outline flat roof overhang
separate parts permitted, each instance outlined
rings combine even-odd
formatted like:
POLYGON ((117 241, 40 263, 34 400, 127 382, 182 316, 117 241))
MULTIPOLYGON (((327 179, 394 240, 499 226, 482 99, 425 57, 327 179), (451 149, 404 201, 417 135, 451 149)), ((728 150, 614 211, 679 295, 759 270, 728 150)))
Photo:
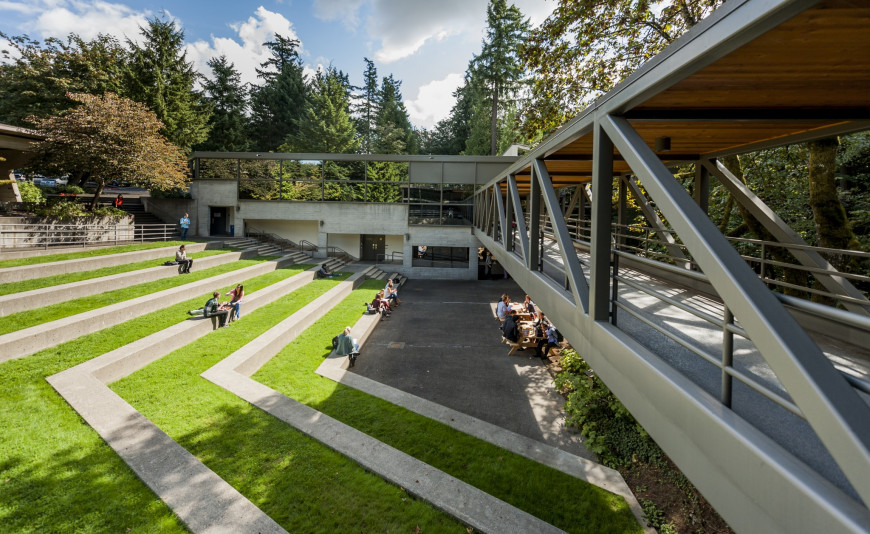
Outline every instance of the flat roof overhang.
MULTIPOLYGON (((667 166, 870 129, 870 2, 863 0, 748 0, 728 2, 537 146, 488 185, 514 173, 519 191, 528 192, 532 161, 542 158, 556 188, 592 181, 593 127, 596 117, 611 115, 624 117, 652 149, 660 136, 670 138, 670 149, 656 154, 667 166)), ((631 171, 615 149, 613 171, 617 174, 631 171)))

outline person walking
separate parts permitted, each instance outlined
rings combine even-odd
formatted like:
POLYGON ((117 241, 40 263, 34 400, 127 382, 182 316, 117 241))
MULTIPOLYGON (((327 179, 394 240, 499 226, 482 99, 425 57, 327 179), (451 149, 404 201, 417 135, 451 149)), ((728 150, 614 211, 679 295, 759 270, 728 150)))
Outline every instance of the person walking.
POLYGON ((180 235, 181 240, 186 240, 188 231, 190 226, 190 221, 188 213, 185 213, 183 217, 180 218, 179 223, 181 230, 181 237, 180 235))

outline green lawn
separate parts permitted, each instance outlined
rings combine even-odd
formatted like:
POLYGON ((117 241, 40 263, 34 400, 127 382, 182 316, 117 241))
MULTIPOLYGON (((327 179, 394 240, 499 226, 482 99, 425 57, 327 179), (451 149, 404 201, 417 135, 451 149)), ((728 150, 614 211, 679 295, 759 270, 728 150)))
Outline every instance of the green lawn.
MULTIPOLYGON (((68 273, 10 283, 0 284, 0 295, 4 295, 23 292, 106 276, 161 266, 162 260, 148 260, 140 262, 119 265, 84 271, 68 273)), ((208 250, 192 254, 188 256, 194 259, 207 257, 230 252, 229 250, 208 250)), ((175 274, 176 268, 171 267, 163 267, 175 274)))
MULTIPOLYGON (((153 293, 240 269, 257 264, 268 259, 259 257, 250 259, 239 260, 200 271, 194 270, 189 275, 177 276, 140 284, 52 305, 7 315, 0 324, 0 335, 30 327, 88 311, 126 300, 153 293)), ((210 295, 203 294, 197 297, 198 307, 202 306, 210 295)))
POLYGON ((167 247, 177 247, 183 244, 188 244, 192 242, 188 241, 165 241, 163 242, 152 242, 86 250, 76 252, 47 255, 24 258, 12 259, 0 261, 0 268, 14 267, 25 265, 32 265, 74 259, 94 257, 133 251, 167 247))
MULTIPOLYGON (((49 376, 187 319, 186 310, 202 305, 202 298, 198 297, 162 310, 45 350, 27 357, 0 363, 0 461, 0 531, 20 533, 39 532, 142 532, 169 533, 186 531, 173 514, 135 475, 104 441, 65 402, 44 379, 49 376)), ((308 266, 292 266, 244 281, 246 291, 250 293, 299 273, 308 266)), ((243 315, 237 326, 243 325, 247 318, 243 315)), ((225 330, 233 333, 235 326, 225 330)))
MULTIPOLYGON (((465 528, 435 509, 414 500, 401 489, 387 483, 348 460, 202 378, 198 375, 314 298, 298 292, 285 301, 262 308, 246 317, 243 325, 212 333, 111 386, 114 390, 289 531, 294 532, 413 532, 418 525, 423 532, 465 532, 465 528), (166 396, 166 391, 185 392, 175 396, 166 396)), ((370 280, 289 345, 254 377, 258 380, 411 455, 570 532, 642 532, 623 499, 581 481, 393 405, 315 375, 313 371, 330 351, 332 337, 360 317, 360 300, 367 300, 382 282, 370 280)), ((329 287, 333 280, 320 280, 309 287, 329 287)))
POLYGON ((569 532, 612 533, 643 532, 624 500, 597 487, 468 435, 377 398, 312 374, 330 350, 331 338, 345 326, 354 324, 359 317, 359 302, 381 287, 380 281, 370 281, 291 343, 257 373, 253 378, 336 419, 552 524, 569 532))

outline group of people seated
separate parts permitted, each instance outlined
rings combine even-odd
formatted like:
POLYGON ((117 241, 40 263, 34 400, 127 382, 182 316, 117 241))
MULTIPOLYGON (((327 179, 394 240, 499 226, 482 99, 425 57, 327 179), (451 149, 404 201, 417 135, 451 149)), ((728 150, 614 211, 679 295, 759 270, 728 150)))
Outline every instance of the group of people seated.
POLYGON ((504 340, 514 344, 522 345, 516 350, 525 351, 524 345, 534 344, 536 356, 546 360, 551 348, 560 346, 559 334, 557 329, 535 305, 528 294, 522 303, 512 303, 509 294, 502 294, 496 310, 498 319, 501 323, 501 329, 504 340))
POLYGON ((208 300, 203 308, 203 317, 216 317, 216 323, 215 328, 221 328, 229 325, 240 318, 240 312, 241 302, 244 295, 244 289, 242 284, 237 284, 235 288, 228 292, 225 296, 231 296, 230 300, 226 302, 219 302, 220 292, 214 291, 211 299, 208 300))
POLYGON ((383 320, 391 315, 393 309, 398 306, 401 302, 398 297, 398 292, 396 288, 396 281, 390 279, 383 290, 378 291, 375 297, 370 304, 366 302, 367 310, 373 313, 379 313, 381 316, 381 320, 383 320))

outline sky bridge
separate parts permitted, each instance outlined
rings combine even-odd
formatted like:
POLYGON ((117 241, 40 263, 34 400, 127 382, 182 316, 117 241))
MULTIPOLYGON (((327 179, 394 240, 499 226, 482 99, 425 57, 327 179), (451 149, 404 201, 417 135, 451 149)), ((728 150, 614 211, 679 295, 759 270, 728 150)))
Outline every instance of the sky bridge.
POLYGON ((740 532, 870 532, 870 412, 868 390, 870 315, 866 278, 836 271, 819 248, 810 247, 720 161, 727 156, 870 129, 870 3, 858 1, 730 1, 474 194, 474 234, 545 311, 623 403, 732 526, 740 532), (784 246, 816 281, 815 290, 837 303, 834 307, 782 296, 783 284, 768 277, 763 253, 745 259, 706 215, 710 182, 717 179, 777 240, 755 243, 756 247, 784 246), (674 166, 692 163, 696 170, 690 193, 673 177, 674 166), (633 227, 622 212, 631 195, 647 220, 643 228, 633 227), (619 213, 612 214, 611 192, 619 194, 619 213))

